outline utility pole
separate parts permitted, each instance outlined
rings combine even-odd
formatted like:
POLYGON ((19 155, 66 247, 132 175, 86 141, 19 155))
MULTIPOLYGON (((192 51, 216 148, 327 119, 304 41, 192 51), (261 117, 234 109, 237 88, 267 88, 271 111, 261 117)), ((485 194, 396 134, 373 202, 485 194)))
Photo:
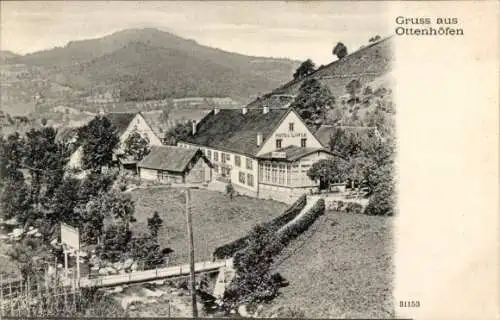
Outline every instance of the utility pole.
POLYGON ((192 227, 191 211, 190 202, 190 190, 188 186, 185 191, 186 203, 186 215, 187 225, 188 239, 190 259, 190 276, 192 305, 192 314, 193 318, 197 318, 198 314, 196 300, 196 290, 195 275, 194 252, 194 247, 192 227))

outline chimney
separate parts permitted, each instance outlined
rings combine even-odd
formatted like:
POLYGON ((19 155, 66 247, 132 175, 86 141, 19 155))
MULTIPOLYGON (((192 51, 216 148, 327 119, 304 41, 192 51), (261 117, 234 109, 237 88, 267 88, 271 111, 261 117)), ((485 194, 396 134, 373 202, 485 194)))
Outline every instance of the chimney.
POLYGON ((192 135, 195 135, 197 131, 197 124, 196 120, 192 120, 192 135))
POLYGON ((248 112, 248 108, 246 106, 242 108, 242 114, 244 115, 248 112))
POLYGON ((214 115, 218 114, 220 110, 219 108, 214 108, 214 115))
POLYGON ((257 133, 257 146, 260 146, 262 143, 263 137, 262 133, 257 133))
POLYGON ((264 106, 263 109, 263 114, 267 114, 269 111, 269 107, 268 106, 264 106))

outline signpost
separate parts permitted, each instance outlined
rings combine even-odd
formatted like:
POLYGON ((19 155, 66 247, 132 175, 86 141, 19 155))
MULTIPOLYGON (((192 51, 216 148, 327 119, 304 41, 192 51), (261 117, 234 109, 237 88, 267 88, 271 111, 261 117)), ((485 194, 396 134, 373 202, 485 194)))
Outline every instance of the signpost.
POLYGON ((61 242, 64 248, 65 273, 66 277, 68 276, 68 254, 71 250, 76 252, 76 258, 77 278, 79 284, 80 276, 80 243, 79 230, 61 222, 61 242))

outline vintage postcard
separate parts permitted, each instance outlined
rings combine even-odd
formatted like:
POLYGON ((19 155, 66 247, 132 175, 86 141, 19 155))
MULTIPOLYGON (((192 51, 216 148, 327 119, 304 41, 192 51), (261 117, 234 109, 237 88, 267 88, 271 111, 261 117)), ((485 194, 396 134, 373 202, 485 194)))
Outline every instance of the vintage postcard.
POLYGON ((1 1, 0 76, 0 318, 271 318, 363 319, 500 319, 499 148, 499 2, 493 1, 1 1))

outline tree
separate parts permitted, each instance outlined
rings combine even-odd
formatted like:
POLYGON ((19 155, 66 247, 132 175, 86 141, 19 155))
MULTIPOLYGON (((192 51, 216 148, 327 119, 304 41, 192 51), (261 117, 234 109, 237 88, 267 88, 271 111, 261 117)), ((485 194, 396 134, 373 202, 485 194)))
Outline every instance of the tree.
POLYGON ((372 37, 369 39, 369 43, 376 42, 380 40, 381 38, 381 36, 379 35, 375 35, 377 36, 372 37))
POLYGON ((300 86, 298 95, 295 98, 291 105, 291 107, 295 109, 308 125, 318 125, 324 122, 327 109, 331 106, 335 104, 335 99, 332 95, 328 87, 324 86, 318 79, 307 79, 300 86))
POLYGON ((100 238, 103 233, 105 213, 102 209, 102 205, 104 194, 100 194, 100 195, 92 197, 87 203, 83 204, 76 210, 81 220, 80 224, 82 232, 82 240, 86 243, 91 244, 95 244, 100 242, 100 238))
POLYGON ((348 53, 347 48, 342 42, 338 42, 334 48, 333 47, 332 53, 337 56, 339 60, 345 57, 348 53))
POLYGON ((347 178, 347 162, 339 157, 335 157, 331 159, 324 159, 320 160, 312 165, 308 171, 307 174, 309 178, 316 181, 320 180, 320 185, 329 186, 330 182, 343 181, 347 178))
POLYGON ((29 189, 27 185, 23 179, 15 181, 12 181, 6 185, 2 191, 1 197, 1 201, 2 215, 4 219, 8 219, 16 217, 18 221, 22 224, 24 224, 28 218, 32 216, 33 208, 31 199, 29 189))
POLYGON ((140 135, 137 131, 133 131, 127 138, 124 143, 125 147, 124 154, 136 161, 141 161, 150 151, 149 139, 140 135))
POLYGON ((47 123, 47 119, 46 118, 42 118, 41 121, 42 126, 46 126, 47 123))
POLYGON ((53 196, 50 202, 46 204, 48 211, 43 219, 42 223, 46 225, 47 234, 51 234, 55 226, 62 222, 78 227, 81 225, 81 217, 75 213, 75 208, 80 202, 80 182, 78 179, 71 177, 66 177, 55 191, 53 196))
POLYGON ((159 244, 158 243, 158 239, 151 234, 146 233, 142 232, 144 233, 140 233, 135 237, 133 237, 128 245, 128 251, 134 259, 139 259, 143 261, 145 269, 153 268, 159 266, 163 261, 163 254, 159 244))
POLYGON ((115 223, 124 225, 127 232, 130 228, 130 223, 135 222, 134 212, 135 210, 134 203, 131 198, 130 195, 123 193, 115 191, 111 191, 102 196, 100 203, 100 207, 101 211, 105 212, 109 217, 115 220, 115 223))
POLYGON ((32 129, 26 133, 25 148, 25 155, 24 162, 28 168, 28 171, 31 177, 31 188, 33 200, 36 208, 40 209, 41 204, 45 201, 44 197, 51 197, 54 191, 61 182, 64 175, 64 167, 67 161, 69 154, 68 149, 56 141, 56 130, 51 127, 44 127, 38 130, 32 129))
POLYGON ((152 216, 152 217, 147 219, 148 228, 149 228, 151 235, 155 238, 159 237, 158 236, 159 231, 161 228, 163 224, 163 220, 160 217, 157 211, 155 211, 152 216))
POLYGON ((299 79, 304 77, 314 72, 315 70, 315 65, 312 61, 311 59, 308 59, 302 63, 297 69, 293 76, 294 79, 299 79))
POLYGON ((0 180, 3 184, 4 181, 18 181, 23 178, 23 174, 20 170, 23 162, 25 151, 24 142, 19 133, 15 131, 15 133, 8 135, 6 139, 2 137, 0 141, 0 180))
POLYGON ((358 96, 360 92, 362 87, 360 81, 356 79, 352 79, 346 86, 346 90, 347 92, 350 96, 353 101, 357 101, 358 100, 358 96))
POLYGON ((121 224, 110 224, 105 227, 102 238, 102 241, 96 250, 102 260, 109 260, 112 262, 116 262, 120 260, 129 250, 130 245, 132 237, 131 231, 127 229, 125 225, 121 224))
POLYGON ((175 126, 166 132, 166 133, 163 140, 164 144, 173 146, 177 145, 177 143, 192 135, 192 125, 189 121, 185 123, 180 123, 175 126))
POLYGON ((89 169, 95 172, 101 172, 102 167, 110 165, 113 159, 113 152, 119 143, 119 138, 116 134, 116 130, 109 120, 105 117, 97 116, 85 126, 80 129, 79 136, 80 141, 83 148, 82 163, 83 169, 89 169))

